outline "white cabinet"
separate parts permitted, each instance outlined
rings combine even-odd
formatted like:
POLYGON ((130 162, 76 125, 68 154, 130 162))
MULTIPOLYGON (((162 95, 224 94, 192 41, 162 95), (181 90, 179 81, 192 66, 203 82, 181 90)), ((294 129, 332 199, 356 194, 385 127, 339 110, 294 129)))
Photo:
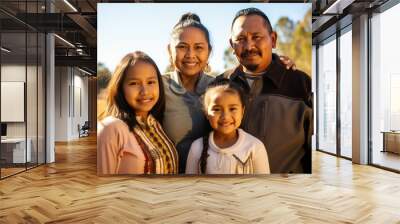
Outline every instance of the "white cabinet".
POLYGON ((390 152, 400 154, 400 132, 392 131, 390 132, 382 132, 383 134, 383 152, 390 152))

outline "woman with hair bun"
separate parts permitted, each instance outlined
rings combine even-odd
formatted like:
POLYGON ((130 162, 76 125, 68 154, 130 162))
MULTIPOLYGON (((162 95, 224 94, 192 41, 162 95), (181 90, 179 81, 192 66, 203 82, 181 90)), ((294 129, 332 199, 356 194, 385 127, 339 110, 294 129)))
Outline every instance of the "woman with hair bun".
POLYGON ((193 141, 202 136, 209 130, 207 121, 202 111, 202 106, 200 96, 204 93, 207 86, 215 78, 204 73, 208 66, 208 62, 212 47, 210 41, 210 35, 208 30, 201 22, 199 16, 193 13, 184 13, 178 22, 172 29, 170 41, 168 45, 169 58, 174 71, 163 75, 164 86, 166 97, 166 105, 163 123, 163 127, 168 135, 176 145, 179 157, 179 173, 185 173, 187 154, 193 141))

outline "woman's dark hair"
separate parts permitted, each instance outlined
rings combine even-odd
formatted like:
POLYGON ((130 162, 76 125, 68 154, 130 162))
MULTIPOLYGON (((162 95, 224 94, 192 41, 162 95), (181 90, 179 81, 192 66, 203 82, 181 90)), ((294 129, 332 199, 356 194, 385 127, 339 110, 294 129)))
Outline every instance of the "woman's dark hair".
POLYGON ((107 116, 113 116, 118 118, 124 121, 128 126, 131 132, 136 125, 136 114, 134 109, 130 106, 126 100, 122 87, 125 79, 127 70, 131 67, 135 66, 137 62, 142 62, 147 63, 151 65, 155 68, 157 74, 159 93, 159 97, 154 107, 150 110, 150 114, 152 115, 160 122, 162 121, 165 108, 165 96, 163 84, 161 74, 156 64, 148 55, 143 52, 139 51, 135 51, 124 56, 116 68, 107 87, 108 93, 107 98, 107 102, 106 107, 103 113, 99 116, 99 120, 107 116))
MULTIPOLYGON (((208 85, 206 90, 203 96, 202 103, 203 101, 203 108, 206 114, 207 108, 207 106, 209 102, 208 97, 209 99, 209 94, 212 94, 211 90, 217 89, 221 89, 225 92, 234 93, 238 94, 243 107, 244 107, 245 103, 245 97, 243 89, 237 84, 225 78, 217 78, 208 85)), ((209 137, 209 133, 206 133, 203 137, 203 147, 199 162, 201 174, 205 174, 206 170, 207 163, 207 159, 209 155, 208 152, 209 142, 208 144, 209 137)))
POLYGON ((176 38, 184 28, 190 27, 194 27, 200 29, 204 34, 206 38, 208 45, 210 53, 212 49, 210 38, 210 35, 208 30, 201 22, 200 18, 197 14, 189 12, 184 14, 183 14, 178 22, 173 28, 171 35, 172 38, 176 38))

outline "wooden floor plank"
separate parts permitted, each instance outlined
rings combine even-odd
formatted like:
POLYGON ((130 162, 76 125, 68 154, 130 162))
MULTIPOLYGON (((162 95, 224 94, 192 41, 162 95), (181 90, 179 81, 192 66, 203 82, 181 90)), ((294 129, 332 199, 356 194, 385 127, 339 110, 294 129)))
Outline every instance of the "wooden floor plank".
POLYGON ((313 152, 313 175, 283 175, 227 177, 143 177, 127 176, 97 177, 96 172, 96 140, 94 136, 67 143, 56 143, 56 163, 42 166, 0 181, 0 223, 250 223, 400 223, 400 175, 373 167, 353 164, 349 161, 318 152, 313 152))

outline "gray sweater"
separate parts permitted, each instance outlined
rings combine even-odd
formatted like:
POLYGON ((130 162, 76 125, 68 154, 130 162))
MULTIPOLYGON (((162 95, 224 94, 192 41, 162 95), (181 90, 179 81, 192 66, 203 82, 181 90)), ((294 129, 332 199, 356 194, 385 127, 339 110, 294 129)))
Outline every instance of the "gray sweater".
POLYGON ((200 98, 204 93, 209 83, 215 78, 206 74, 201 74, 195 88, 194 92, 187 91, 183 86, 178 74, 174 72, 163 75, 163 80, 166 99, 166 106, 164 115, 163 126, 164 130, 170 138, 176 145, 179 157, 179 173, 184 173, 185 171, 187 156, 193 141, 203 136, 209 132, 209 126, 202 109, 201 99, 200 98))

